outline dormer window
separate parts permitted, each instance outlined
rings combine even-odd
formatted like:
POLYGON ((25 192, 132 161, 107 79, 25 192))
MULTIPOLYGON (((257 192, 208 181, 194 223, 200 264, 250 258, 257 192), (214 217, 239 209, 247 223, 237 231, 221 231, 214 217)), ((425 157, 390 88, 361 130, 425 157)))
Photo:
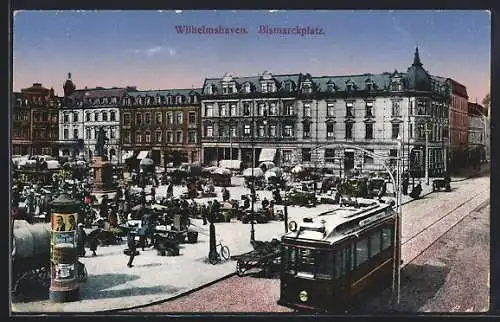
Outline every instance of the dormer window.
POLYGON ((197 103, 197 96, 195 95, 191 95, 190 98, 190 103, 193 104, 197 103))
POLYGON ((328 83, 327 86, 327 91, 332 93, 335 92, 335 84, 333 83, 328 83))
POLYGON ((167 104, 173 104, 173 99, 171 95, 167 96, 167 104))
POLYGON ((183 103, 183 99, 181 95, 178 95, 176 98, 176 102, 177 104, 181 104, 183 103))
POLYGON ((402 91, 402 84, 400 79, 396 79, 392 81, 390 87, 391 91, 402 91))
POLYGON ((214 94, 213 88, 211 84, 210 84, 206 86, 205 89, 206 94, 207 94, 211 95, 214 94))
POLYGON ((117 97, 112 97, 112 104, 116 104, 117 102, 117 97))
POLYGON ((143 103, 142 97, 138 96, 140 97, 137 97, 137 103, 138 105, 142 105, 143 103))
POLYGON ((290 92, 293 90, 293 87, 291 82, 290 81, 286 81, 284 85, 285 91, 290 92))
POLYGON ((128 97, 124 97, 123 100, 124 105, 130 105, 130 98, 128 97))
POLYGON ((155 103, 159 105, 160 103, 161 105, 161 96, 157 95, 155 98, 155 103))
POLYGON ((151 97, 147 96, 149 97, 146 97, 146 105, 151 105, 151 97))
POLYGON ((373 91, 374 89, 374 84, 371 82, 367 82, 365 85, 365 89, 368 91, 373 91))
POLYGON ((352 82, 347 82, 346 85, 346 91, 348 92, 352 92, 354 89, 354 83, 352 82))
POLYGON ((308 94, 312 92, 312 86, 311 82, 304 82, 302 86, 302 92, 308 94))
POLYGON ((268 84, 266 82, 262 82, 264 83, 261 83, 261 89, 262 93, 267 93, 268 91, 268 84))
POLYGON ((246 93, 250 93, 251 91, 251 85, 248 83, 247 82, 244 86, 244 92, 246 93))

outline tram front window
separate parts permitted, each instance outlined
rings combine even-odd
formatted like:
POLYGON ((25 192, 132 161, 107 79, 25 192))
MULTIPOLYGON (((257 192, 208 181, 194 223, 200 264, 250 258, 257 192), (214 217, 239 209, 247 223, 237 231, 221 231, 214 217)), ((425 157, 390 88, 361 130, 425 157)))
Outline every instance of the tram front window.
POLYGON ((303 277, 309 277, 314 278, 314 266, 315 262, 313 250, 309 249, 303 249, 299 248, 298 251, 298 264, 297 275, 303 277))

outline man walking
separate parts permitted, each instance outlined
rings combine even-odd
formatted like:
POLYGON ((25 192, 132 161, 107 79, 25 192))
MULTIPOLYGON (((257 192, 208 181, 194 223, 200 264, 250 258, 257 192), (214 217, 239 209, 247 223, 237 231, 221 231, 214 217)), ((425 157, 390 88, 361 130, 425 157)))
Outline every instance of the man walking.
POLYGON ((129 268, 133 267, 133 261, 135 256, 136 250, 135 235, 132 231, 128 234, 127 238, 127 242, 129 258, 127 265, 129 268))

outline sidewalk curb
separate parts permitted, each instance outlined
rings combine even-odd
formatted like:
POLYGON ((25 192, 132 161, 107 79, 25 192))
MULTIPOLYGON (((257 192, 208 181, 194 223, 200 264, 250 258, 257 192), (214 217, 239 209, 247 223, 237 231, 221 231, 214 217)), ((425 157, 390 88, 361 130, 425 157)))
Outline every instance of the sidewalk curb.
POLYGON ((100 312, 104 313, 115 312, 119 312, 137 309, 160 304, 175 300, 179 298, 183 297, 200 290, 222 281, 236 275, 236 271, 231 273, 210 282, 202 285, 168 298, 151 302, 146 304, 143 304, 125 308, 121 308, 99 311, 100 312))

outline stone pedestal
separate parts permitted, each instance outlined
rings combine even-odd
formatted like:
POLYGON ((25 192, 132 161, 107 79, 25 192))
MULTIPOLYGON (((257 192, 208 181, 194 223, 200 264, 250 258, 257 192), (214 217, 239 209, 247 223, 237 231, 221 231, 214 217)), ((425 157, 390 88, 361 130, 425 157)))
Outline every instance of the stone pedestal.
POLYGON ((93 158, 94 178, 93 193, 107 193, 116 191, 116 186, 113 180, 113 175, 112 166, 103 156, 97 156, 93 158))

